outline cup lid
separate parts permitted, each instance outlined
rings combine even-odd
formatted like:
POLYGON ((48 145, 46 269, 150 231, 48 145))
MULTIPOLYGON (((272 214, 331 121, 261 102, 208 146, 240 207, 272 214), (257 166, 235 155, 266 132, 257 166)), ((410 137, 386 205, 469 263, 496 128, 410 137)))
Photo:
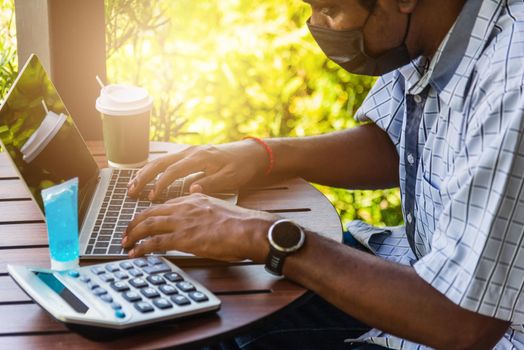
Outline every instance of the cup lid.
POLYGON ((150 110, 152 106, 152 99, 144 88, 129 85, 119 84, 110 84, 112 85, 107 85, 101 89, 100 94, 96 101, 96 109, 100 112, 109 115, 123 116, 142 113, 150 110))
POLYGON ((39 127, 37 129, 29 138, 22 147, 21 151, 23 155, 23 160, 27 163, 29 163, 35 159, 56 135, 66 120, 68 118, 63 114, 59 115, 51 111, 50 111, 43 120, 39 127))

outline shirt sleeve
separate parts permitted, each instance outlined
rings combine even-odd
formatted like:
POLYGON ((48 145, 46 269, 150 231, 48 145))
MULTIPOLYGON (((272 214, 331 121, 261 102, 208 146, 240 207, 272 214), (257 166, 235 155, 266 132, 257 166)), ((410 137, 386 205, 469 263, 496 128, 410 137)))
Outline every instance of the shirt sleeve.
POLYGON ((370 121, 374 123, 387 133, 398 150, 400 146, 400 136, 402 131, 402 127, 404 112, 405 93, 404 88, 404 76, 397 70, 382 76, 378 79, 357 111, 354 118, 359 121, 370 121))
POLYGON ((448 199, 439 218, 431 242, 431 251, 413 265, 418 275, 456 304, 471 311, 520 324, 524 323, 524 144, 523 136, 524 102, 522 87, 493 96, 484 96, 465 120, 464 142, 455 161, 453 174, 442 183, 441 195, 448 199))

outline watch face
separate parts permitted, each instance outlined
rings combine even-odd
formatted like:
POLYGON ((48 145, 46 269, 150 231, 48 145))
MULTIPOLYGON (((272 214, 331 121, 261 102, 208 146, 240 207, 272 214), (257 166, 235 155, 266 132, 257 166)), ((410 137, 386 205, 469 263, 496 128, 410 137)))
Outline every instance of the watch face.
POLYGON ((300 241, 302 237, 301 229, 295 224, 291 222, 284 221, 278 223, 273 229, 272 238, 274 243, 279 246, 285 249, 291 248, 296 246, 300 241))

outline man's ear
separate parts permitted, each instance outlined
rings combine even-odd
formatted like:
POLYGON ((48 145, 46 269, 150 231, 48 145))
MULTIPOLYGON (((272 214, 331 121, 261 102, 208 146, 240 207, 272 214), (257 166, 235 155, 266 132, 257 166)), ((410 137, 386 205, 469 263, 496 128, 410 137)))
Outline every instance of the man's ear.
POLYGON ((413 12, 418 2, 418 0, 398 0, 398 5, 400 13, 409 14, 413 12))

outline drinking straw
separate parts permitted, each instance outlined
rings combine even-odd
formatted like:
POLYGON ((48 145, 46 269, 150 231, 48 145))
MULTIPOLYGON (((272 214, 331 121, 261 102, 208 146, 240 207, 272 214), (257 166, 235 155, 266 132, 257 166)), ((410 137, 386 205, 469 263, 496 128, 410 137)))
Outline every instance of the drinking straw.
POLYGON ((44 109, 47 115, 49 112, 48 108, 47 106, 43 98, 41 101, 41 102, 44 109))
POLYGON ((105 86, 104 84, 98 75, 95 76, 95 77, 97 81, 101 88, 104 88, 105 86))

